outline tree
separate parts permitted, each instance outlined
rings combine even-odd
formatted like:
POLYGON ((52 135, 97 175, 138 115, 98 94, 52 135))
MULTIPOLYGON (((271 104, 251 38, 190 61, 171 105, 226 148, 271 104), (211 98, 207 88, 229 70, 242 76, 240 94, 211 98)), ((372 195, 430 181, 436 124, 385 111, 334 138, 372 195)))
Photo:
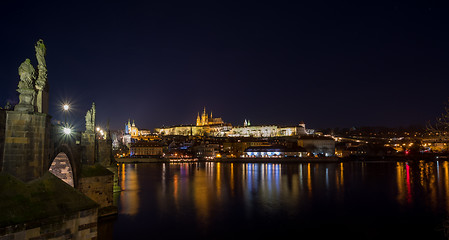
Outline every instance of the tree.
POLYGON ((447 138, 449 134, 449 100, 445 105, 444 111, 441 115, 440 117, 436 118, 435 122, 433 125, 429 120, 426 126, 426 130, 427 130, 429 134, 433 134, 434 135, 441 140, 447 140, 447 138))

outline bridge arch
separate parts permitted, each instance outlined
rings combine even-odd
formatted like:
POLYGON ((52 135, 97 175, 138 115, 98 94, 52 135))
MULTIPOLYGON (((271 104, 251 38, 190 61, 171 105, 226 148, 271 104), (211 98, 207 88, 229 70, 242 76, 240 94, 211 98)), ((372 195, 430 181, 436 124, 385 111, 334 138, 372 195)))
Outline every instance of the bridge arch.
MULTIPOLYGON (((55 150, 47 167, 48 170, 57 176, 62 178, 56 174, 61 173, 61 169, 58 169, 58 167, 63 166, 67 166, 67 170, 71 171, 72 183, 74 188, 78 188, 78 182, 81 165, 80 160, 76 158, 77 155, 72 152, 72 148, 67 144, 61 144, 55 148, 55 150)), ((69 182, 61 179, 69 184, 69 182)))

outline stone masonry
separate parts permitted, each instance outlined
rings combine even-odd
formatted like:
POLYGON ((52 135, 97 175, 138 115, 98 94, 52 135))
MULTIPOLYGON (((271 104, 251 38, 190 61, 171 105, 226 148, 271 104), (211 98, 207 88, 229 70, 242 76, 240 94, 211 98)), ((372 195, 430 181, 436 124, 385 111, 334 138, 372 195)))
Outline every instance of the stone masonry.
POLYGON ((2 170, 9 173, 25 182, 41 177, 46 170, 49 162, 50 152, 50 118, 47 114, 12 111, 6 111, 5 138, 4 145, 2 170))

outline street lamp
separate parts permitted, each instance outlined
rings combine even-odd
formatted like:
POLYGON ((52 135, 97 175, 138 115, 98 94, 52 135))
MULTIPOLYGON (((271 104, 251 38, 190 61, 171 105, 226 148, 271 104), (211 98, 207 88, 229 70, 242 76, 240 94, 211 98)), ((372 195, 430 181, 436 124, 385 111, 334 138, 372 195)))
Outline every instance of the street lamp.
POLYGON ((69 111, 70 107, 70 105, 68 104, 64 104, 63 107, 64 115, 65 119, 64 123, 67 127, 67 112, 69 111))
POLYGON ((72 130, 70 128, 66 127, 64 127, 63 130, 64 134, 69 135, 70 135, 72 130))

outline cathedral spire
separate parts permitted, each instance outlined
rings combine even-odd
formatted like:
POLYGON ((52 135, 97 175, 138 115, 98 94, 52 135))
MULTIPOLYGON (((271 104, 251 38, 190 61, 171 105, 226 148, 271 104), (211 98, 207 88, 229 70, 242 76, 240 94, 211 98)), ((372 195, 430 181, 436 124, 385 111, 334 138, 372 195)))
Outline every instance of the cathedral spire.
POLYGON ((198 111, 198 113, 196 123, 197 126, 200 126, 201 124, 201 119, 199 113, 198 111))

